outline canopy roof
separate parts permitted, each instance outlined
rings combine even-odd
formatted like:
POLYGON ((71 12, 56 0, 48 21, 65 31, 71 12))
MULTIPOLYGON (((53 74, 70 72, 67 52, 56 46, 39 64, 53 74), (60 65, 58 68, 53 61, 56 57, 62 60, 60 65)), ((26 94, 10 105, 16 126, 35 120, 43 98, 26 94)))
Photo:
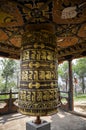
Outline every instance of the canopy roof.
POLYGON ((17 59, 19 59, 20 55, 21 39, 24 32, 28 29, 28 30, 35 29, 46 29, 53 32, 57 36, 58 58, 59 62, 63 61, 70 58, 74 59, 75 58, 79 57, 86 56, 86 0, 0 0, 0 56, 17 59))

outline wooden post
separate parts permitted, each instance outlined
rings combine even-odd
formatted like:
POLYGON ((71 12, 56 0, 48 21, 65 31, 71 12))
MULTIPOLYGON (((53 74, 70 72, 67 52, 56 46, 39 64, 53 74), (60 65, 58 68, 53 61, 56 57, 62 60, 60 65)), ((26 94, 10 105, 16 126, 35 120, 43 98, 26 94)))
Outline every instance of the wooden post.
POLYGON ((10 89, 9 101, 9 110, 11 113, 12 107, 12 90, 10 89))
POLYGON ((69 66, 69 110, 72 111, 74 110, 74 106, 73 95, 73 85, 72 72, 72 59, 70 59, 68 60, 69 66))

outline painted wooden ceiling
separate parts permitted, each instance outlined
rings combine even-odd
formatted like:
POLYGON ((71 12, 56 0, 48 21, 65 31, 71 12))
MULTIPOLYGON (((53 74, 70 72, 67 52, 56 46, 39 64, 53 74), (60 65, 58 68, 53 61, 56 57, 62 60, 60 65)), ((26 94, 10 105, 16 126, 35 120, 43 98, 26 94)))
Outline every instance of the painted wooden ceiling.
POLYGON ((23 33, 27 30, 42 29, 46 29, 53 32, 57 37, 58 57, 59 62, 63 61, 70 58, 70 57, 74 59, 75 58, 79 57, 86 56, 86 0, 4 0, 0 0, 0 56, 19 59, 18 58, 20 57, 20 53, 21 41, 23 33))

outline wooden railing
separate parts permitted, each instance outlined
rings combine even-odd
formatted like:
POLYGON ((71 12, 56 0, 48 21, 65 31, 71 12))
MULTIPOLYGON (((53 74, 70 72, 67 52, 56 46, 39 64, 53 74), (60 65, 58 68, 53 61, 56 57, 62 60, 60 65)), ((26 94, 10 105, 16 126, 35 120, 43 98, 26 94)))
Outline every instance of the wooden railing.
MULTIPOLYGON (((0 93, 0 115, 13 113, 18 111, 18 104, 17 106, 18 102, 18 92, 12 92, 11 89, 9 93, 0 93)), ((67 111, 69 110, 69 92, 62 91, 58 92, 60 93, 60 96, 61 108, 67 111)))
POLYGON ((12 92, 11 89, 9 93, 0 93, 0 115, 7 114, 15 112, 17 112, 18 108, 17 104, 18 96, 18 92, 12 92))
POLYGON ((69 111, 69 92, 64 91, 60 91, 60 95, 61 107, 63 110, 69 111))

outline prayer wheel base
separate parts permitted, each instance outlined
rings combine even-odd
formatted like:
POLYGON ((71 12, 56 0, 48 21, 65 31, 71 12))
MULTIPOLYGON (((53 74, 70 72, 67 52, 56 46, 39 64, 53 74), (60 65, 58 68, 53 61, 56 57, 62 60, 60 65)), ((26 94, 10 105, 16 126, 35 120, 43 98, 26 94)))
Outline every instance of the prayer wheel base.
POLYGON ((27 122, 26 125, 26 130, 50 130, 50 123, 45 121, 43 121, 39 124, 37 124, 33 122, 27 122))

